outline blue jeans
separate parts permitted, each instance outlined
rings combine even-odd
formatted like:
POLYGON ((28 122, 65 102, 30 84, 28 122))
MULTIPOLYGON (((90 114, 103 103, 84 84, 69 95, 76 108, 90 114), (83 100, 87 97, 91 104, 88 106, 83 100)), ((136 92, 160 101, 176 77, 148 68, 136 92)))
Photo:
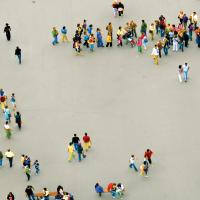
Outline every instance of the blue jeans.
POLYGON ((3 159, 0 159, 0 165, 1 167, 3 163, 3 159))
POLYGON ((74 147, 77 152, 78 149, 78 143, 74 143, 74 147))
POLYGON ((21 55, 17 55, 19 62, 20 65, 21 63, 21 55))
POLYGON ((54 39, 52 43, 54 45, 58 43, 58 37, 56 36, 54 36, 54 39))
POLYGON ((165 31, 162 29, 160 29, 160 33, 161 37, 165 37, 164 36, 165 31))
POLYGON ((35 199, 34 195, 31 195, 27 197, 29 198, 27 199, 31 200, 35 200, 35 199))
POLYGON ((103 43, 102 39, 99 39, 97 43, 97 47, 103 47, 104 46, 103 43))
POLYGON ((184 45, 185 44, 181 43, 180 42, 179 47, 183 53, 184 50, 184 45))
POLYGON ((184 71, 184 80, 187 81, 188 77, 188 71, 184 71))
POLYGON ((138 170, 134 163, 132 163, 128 166, 131 168, 134 168, 137 173, 138 171, 138 170))
POLYGON ((81 153, 78 153, 78 160, 81 161, 81 153))
POLYGON ((163 50, 165 55, 168 55, 168 47, 164 47, 163 50))

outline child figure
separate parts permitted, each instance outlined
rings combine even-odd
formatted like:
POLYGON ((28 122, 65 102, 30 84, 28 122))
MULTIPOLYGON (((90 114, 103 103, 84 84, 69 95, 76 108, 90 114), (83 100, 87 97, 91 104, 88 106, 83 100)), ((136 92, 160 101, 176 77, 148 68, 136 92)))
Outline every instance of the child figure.
POLYGON ((95 38, 93 34, 91 34, 89 38, 89 43, 90 51, 93 52, 94 50, 95 38))
POLYGON ((38 175, 40 170, 39 162, 40 161, 36 160, 35 161, 33 164, 35 168, 36 175, 38 175))
POLYGON ((67 34, 67 30, 65 26, 63 26, 63 28, 61 30, 62 36, 61 41, 62 39, 62 42, 68 41, 67 34))
POLYGON ((142 39, 143 38, 139 37, 137 42, 138 52, 141 53, 142 53, 142 39))
POLYGON ((89 48, 89 42, 88 44, 89 38, 89 37, 86 30, 85 32, 84 30, 84 38, 83 36, 84 41, 83 46, 87 46, 85 47, 89 48))
POLYGON ((110 47, 108 46, 112 47, 112 37, 108 32, 108 34, 106 38, 106 47, 110 47))

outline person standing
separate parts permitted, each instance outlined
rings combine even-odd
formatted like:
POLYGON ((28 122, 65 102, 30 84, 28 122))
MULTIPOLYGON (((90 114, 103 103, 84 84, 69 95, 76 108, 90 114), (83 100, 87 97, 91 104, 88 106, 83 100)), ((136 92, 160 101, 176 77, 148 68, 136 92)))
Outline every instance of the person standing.
POLYGON ((29 200, 35 200, 34 191, 34 190, 33 186, 29 185, 28 185, 25 190, 25 193, 29 200))
POLYGON ((104 47, 104 44, 103 43, 101 30, 98 28, 97 27, 96 33, 97 43, 97 47, 104 47))
POLYGON ((90 51, 93 52, 94 50, 95 38, 93 34, 92 33, 89 37, 89 42, 88 40, 90 51))
POLYGON ((131 32, 133 36, 135 36, 136 39, 137 37, 137 31, 136 33, 137 24, 132 20, 131 19, 130 24, 131 32))
POLYGON ((11 112, 7 105, 6 105, 4 109, 4 116, 6 122, 7 120, 10 124, 11 120, 11 112))
POLYGON ((14 194, 12 192, 9 192, 8 196, 7 194, 7 200, 15 200, 14 194))
POLYGON ((154 23, 151 23, 151 24, 149 28, 149 32, 151 40, 153 41, 154 39, 155 26, 154 23))
POLYGON ((39 162, 40 161, 36 160, 35 161, 33 164, 35 168, 35 172, 37 176, 38 175, 40 170, 40 167, 39 162))
POLYGON ((157 45, 155 45, 152 51, 152 54, 151 54, 153 58, 154 62, 154 64, 158 65, 158 61, 159 51, 157 45))
POLYGON ((3 154, 1 150, 0 153, 0 168, 3 164, 3 154))
POLYGON ((149 149, 148 148, 144 154, 144 158, 148 160, 147 161, 150 163, 148 164, 152 164, 152 162, 151 158, 153 154, 153 153, 154 152, 149 149))
POLYGON ((15 94, 13 92, 10 99, 10 101, 13 107, 13 111, 15 111, 16 107, 16 103, 15 94))
POLYGON ((182 65, 179 65, 178 68, 178 78, 180 83, 182 83, 182 78, 183 70, 182 65))
POLYGON ((27 181, 29 181, 31 177, 31 170, 27 164, 25 167, 25 173, 27 177, 27 181))
POLYGON ((88 151, 89 148, 91 148, 91 140, 87 133, 85 133, 83 137, 83 146, 85 151, 88 151))
POLYGON ((15 118, 15 121, 18 126, 19 129, 21 129, 21 125, 22 123, 21 118, 21 114, 17 111, 15 115, 14 114, 15 118))
POLYGON ((142 19, 142 23, 140 31, 142 35, 143 32, 146 36, 147 27, 147 24, 144 19, 143 21, 142 19))
POLYGON ((108 35, 110 35, 112 39, 113 35, 113 30, 112 23, 110 21, 106 27, 106 31, 107 29, 108 35))
POLYGON ((121 46, 122 47, 123 46, 123 42, 122 37, 124 33, 124 32, 121 26, 118 28, 117 35, 117 44, 118 42, 117 46, 121 46))
POLYGON ((19 61, 19 64, 21 64, 21 49, 17 46, 15 50, 15 54, 17 57, 19 61))
POLYGON ((10 168, 12 168, 13 164, 14 153, 9 149, 5 152, 5 155, 9 162, 10 168))
POLYGON ((106 47, 110 47, 108 46, 112 47, 112 38, 110 34, 108 32, 108 34, 106 38, 106 47))
POLYGON ((185 63, 183 67, 184 79, 184 80, 186 83, 188 79, 188 75, 189 67, 187 63, 185 63))
POLYGON ((130 164, 129 165, 130 168, 134 168, 135 171, 138 172, 138 170, 135 163, 135 156, 133 155, 131 155, 131 157, 129 161, 130 164))
POLYGON ((67 34, 67 30, 65 26, 63 26, 61 30, 62 36, 61 41, 62 39, 62 43, 63 42, 67 41, 66 42, 68 41, 67 34))
POLYGON ((74 151, 73 142, 70 142, 67 149, 68 153, 68 161, 72 161, 73 157, 74 159, 75 157, 74 151))
POLYGON ((11 39, 11 28, 7 22, 4 29, 4 31, 6 34, 7 41, 10 41, 11 39))
POLYGON ((53 27, 52 32, 53 39, 52 44, 54 45, 58 44, 58 34, 59 34, 56 28, 57 27, 53 27))
POLYGON ((6 121, 5 125, 4 123, 4 127, 5 133, 7 138, 10 139, 12 134, 11 128, 10 127, 8 121, 6 121))

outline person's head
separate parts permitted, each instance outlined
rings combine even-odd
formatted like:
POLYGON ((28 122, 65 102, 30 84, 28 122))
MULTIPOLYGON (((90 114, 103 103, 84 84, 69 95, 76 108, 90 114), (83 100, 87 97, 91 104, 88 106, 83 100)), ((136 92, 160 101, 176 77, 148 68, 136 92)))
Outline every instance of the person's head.
POLYGON ((7 24, 6 22, 6 26, 9 26, 8 22, 7 24))
POLYGON ((111 25, 111 22, 109 22, 109 25, 111 25))
POLYGON ((64 27, 63 25, 63 29, 66 29, 65 25, 64 27))
POLYGON ((85 19, 83 21, 85 24, 87 20, 85 19))
POLYGON ((12 96, 15 96, 14 92, 13 94, 12 92, 12 96))
POLYGON ((95 30, 98 32, 101 30, 98 28, 95 30))
POLYGON ((16 114, 17 112, 17 115, 21 115, 20 114, 17 110, 16 114))
POLYGON ((12 150, 9 149, 6 151, 10 152, 12 150))
POLYGON ((196 15, 196 12, 193 12, 193 15, 196 15))
POLYGON ((35 162, 38 162, 38 160, 35 160, 35 162))
POLYGON ((70 147, 73 143, 71 142, 69 143, 70 147))
POLYGON ((74 138, 75 137, 78 135, 74 134, 74 138))
POLYGON ((182 67, 182 65, 179 65, 179 69, 183 68, 182 67))
POLYGON ((43 188, 44 191, 47 191, 47 188, 43 188))
POLYGON ((157 47, 156 43, 154 47, 157 48, 157 47))
POLYGON ((18 45, 16 48, 17 49, 19 49, 18 45))
POLYGON ((151 151, 149 150, 151 149, 147 149, 147 152, 151 151))
POLYGON ((8 125, 8 121, 7 120, 5 124, 8 125))
POLYGON ((134 158, 134 155, 131 155, 132 158, 134 158))
POLYGON ((87 133, 85 131, 85 136, 87 136, 87 133))
POLYGON ((146 20, 142 20, 142 23, 146 22, 144 21, 146 20))
POLYGON ((93 37, 95 35, 92 34, 89 36, 93 37))
POLYGON ((119 26, 119 30, 123 29, 121 28, 123 27, 119 26))
POLYGON ((185 63, 186 67, 188 64, 189 63, 185 63))

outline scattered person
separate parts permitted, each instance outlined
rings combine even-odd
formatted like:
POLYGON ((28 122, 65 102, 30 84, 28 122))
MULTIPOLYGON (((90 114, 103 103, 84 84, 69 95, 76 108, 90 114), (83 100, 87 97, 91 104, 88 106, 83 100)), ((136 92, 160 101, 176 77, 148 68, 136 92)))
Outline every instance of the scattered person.
POLYGON ((135 163, 135 156, 133 155, 131 155, 131 157, 129 161, 130 163, 129 167, 132 168, 137 172, 138 172, 138 170, 135 163))
POLYGON ((9 192, 8 196, 7 194, 7 200, 15 200, 14 194, 12 192, 9 192))
POLYGON ((14 114, 15 118, 15 121, 18 126, 19 129, 21 129, 22 122, 21 118, 21 114, 17 111, 15 115, 14 114))
POLYGON ((11 39, 11 28, 7 22, 4 29, 4 31, 6 34, 7 41, 10 41, 11 39))
POLYGON ((150 165, 151 163, 152 165, 152 161, 151 158, 153 154, 153 153, 154 152, 149 149, 148 148, 144 154, 144 158, 146 158, 150 165))
POLYGON ((61 41, 62 39, 62 43, 63 42, 67 41, 66 42, 68 41, 67 34, 67 30, 65 26, 63 26, 61 30, 62 36, 61 41))
POLYGON ((56 28, 57 27, 53 27, 52 32, 53 39, 52 44, 54 45, 58 44, 58 34, 59 34, 56 28))
POLYGON ((3 156, 4 158, 2 151, 0 151, 0 168, 3 164, 3 156))
POLYGON ((35 172, 37 176, 38 175, 40 171, 40 165, 38 160, 35 160, 35 162, 33 164, 35 168, 35 172))
POLYGON ((9 162, 10 168, 12 168, 13 164, 14 153, 9 149, 5 152, 5 155, 9 162))
POLYGON ((31 177, 31 170, 27 164, 25 167, 25 173, 27 177, 28 182, 29 181, 31 177))
POLYGON ((103 191, 104 193, 103 187, 98 184, 100 183, 96 183, 95 185, 95 189, 96 193, 98 193, 101 198, 103 191))
POLYGON ((21 63, 21 49, 17 46, 15 50, 15 54, 17 57, 18 59, 20 65, 21 63))

